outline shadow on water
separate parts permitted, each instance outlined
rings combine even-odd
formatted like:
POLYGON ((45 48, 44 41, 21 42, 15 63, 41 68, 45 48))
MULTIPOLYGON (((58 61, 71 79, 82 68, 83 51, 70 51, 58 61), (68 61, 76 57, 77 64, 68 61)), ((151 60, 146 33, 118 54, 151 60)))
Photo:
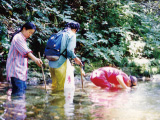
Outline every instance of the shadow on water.
POLYGON ((6 93, 6 86, 1 84, 0 91, 0 119, 9 119, 16 118, 28 120, 51 120, 55 119, 60 120, 101 120, 158 120, 160 117, 160 102, 159 98, 160 88, 160 81, 139 82, 138 86, 129 91, 124 90, 120 89, 101 89, 97 87, 87 80, 85 83, 84 90, 81 89, 81 85, 76 85, 76 89, 69 89, 64 92, 58 92, 54 93, 50 89, 47 94, 44 89, 40 89, 33 86, 28 86, 26 93, 25 98, 19 100, 11 98, 6 93))

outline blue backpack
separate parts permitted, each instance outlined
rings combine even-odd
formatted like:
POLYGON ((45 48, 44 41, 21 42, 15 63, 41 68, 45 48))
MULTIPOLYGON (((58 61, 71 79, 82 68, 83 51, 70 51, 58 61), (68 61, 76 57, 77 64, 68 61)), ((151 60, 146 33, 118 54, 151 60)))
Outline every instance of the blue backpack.
POLYGON ((45 57, 50 61, 57 61, 59 59, 60 55, 62 55, 66 58, 67 58, 67 54, 64 54, 64 52, 68 49, 66 49, 61 53, 60 54, 61 47, 61 43, 63 35, 64 32, 60 32, 52 35, 51 36, 47 42, 47 43, 44 53, 45 57))

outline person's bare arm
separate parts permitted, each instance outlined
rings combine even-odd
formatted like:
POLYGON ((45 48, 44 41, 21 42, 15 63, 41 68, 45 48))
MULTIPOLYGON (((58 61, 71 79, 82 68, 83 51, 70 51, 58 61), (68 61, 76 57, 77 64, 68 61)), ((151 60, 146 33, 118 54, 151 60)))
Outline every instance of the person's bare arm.
POLYGON ((42 60, 36 57, 30 52, 28 53, 28 57, 32 59, 40 68, 41 66, 43 63, 44 62, 40 61, 42 60))
POLYGON ((81 61, 77 56, 76 58, 74 58, 75 63, 81 66, 83 66, 82 62, 81 61))
POLYGON ((126 89, 130 89, 131 88, 127 87, 128 86, 124 83, 123 78, 121 75, 117 75, 116 77, 118 82, 119 82, 122 87, 122 88, 126 89))

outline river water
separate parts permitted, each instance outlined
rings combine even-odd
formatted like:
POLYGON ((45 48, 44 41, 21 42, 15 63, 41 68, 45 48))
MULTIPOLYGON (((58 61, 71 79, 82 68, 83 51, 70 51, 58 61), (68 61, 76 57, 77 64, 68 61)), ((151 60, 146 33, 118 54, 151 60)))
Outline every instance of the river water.
POLYGON ((36 86, 28 86, 28 89, 26 91, 25 98, 21 99, 14 99, 6 94, 8 88, 4 86, 6 85, 1 84, 0 91, 0 120, 9 120, 17 118, 17 120, 24 120, 22 119, 29 120, 66 120, 160 120, 160 101, 159 97, 160 93, 160 81, 156 81, 143 81, 139 82, 137 86, 128 91, 120 89, 102 89, 96 86, 89 81, 85 81, 84 85, 84 89, 82 90, 80 82, 76 85, 76 89, 66 90, 63 92, 57 92, 55 93, 50 90, 46 91, 36 86))

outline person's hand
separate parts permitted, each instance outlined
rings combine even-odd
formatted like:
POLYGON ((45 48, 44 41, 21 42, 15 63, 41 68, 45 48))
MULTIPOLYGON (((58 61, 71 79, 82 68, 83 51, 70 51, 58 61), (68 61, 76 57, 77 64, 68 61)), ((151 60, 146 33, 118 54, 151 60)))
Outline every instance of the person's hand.
POLYGON ((35 61, 36 65, 37 64, 40 68, 43 63, 41 59, 37 58, 35 61))
POLYGON ((130 91, 131 89, 131 87, 128 87, 124 90, 126 91, 130 91))
POLYGON ((76 58, 74 58, 76 64, 81 65, 79 66, 83 66, 82 62, 81 61, 77 56, 76 58))
POLYGON ((27 54, 29 58, 31 58, 40 68, 43 63, 42 60, 36 57, 30 52, 27 54))

